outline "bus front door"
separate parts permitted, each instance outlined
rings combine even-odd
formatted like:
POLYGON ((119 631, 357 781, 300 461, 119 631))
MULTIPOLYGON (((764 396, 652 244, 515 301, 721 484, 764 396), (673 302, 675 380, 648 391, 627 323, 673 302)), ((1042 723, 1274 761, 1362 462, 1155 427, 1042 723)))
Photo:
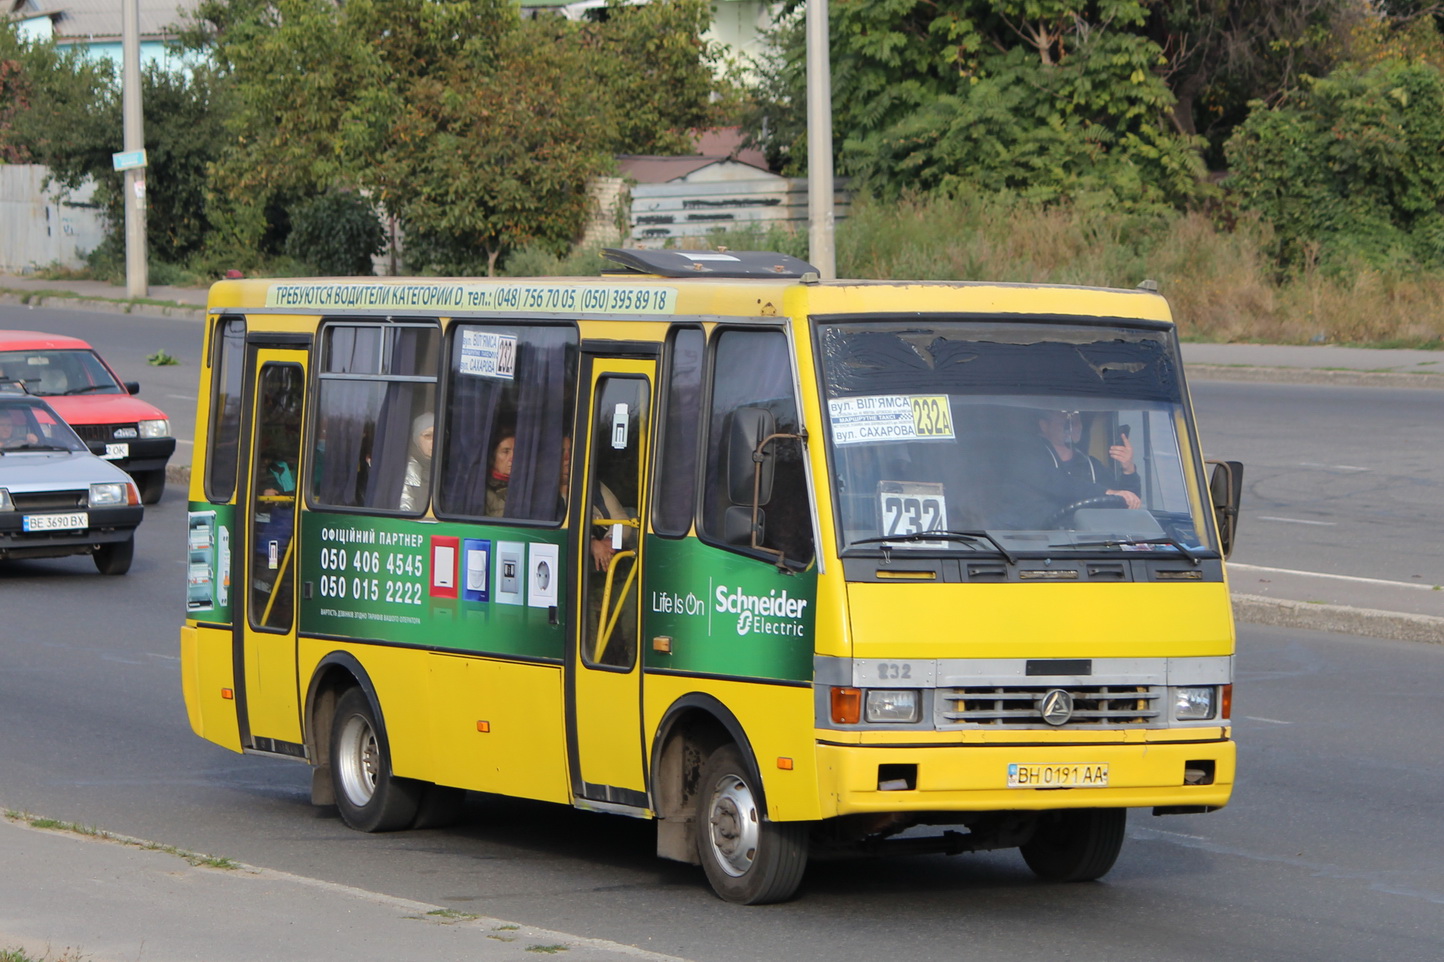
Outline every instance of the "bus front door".
POLYGON ((593 360, 585 459, 578 459, 582 465, 577 492, 582 511, 571 518, 577 533, 574 555, 579 571, 573 610, 578 613, 576 643, 569 658, 569 717, 574 794, 588 800, 641 809, 647 805, 641 708, 641 672, 639 663, 641 546, 645 512, 650 407, 655 361, 602 358, 593 360))
POLYGON ((299 493, 303 403, 305 392, 307 351, 251 347, 248 356, 250 398, 246 407, 244 451, 249 455, 249 470, 243 470, 245 561, 237 566, 244 581, 236 587, 244 605, 244 616, 236 619, 241 642, 237 674, 244 679, 239 692, 243 744, 252 749, 287 754, 301 754, 302 735, 296 673, 296 600, 297 560, 295 538, 299 493))

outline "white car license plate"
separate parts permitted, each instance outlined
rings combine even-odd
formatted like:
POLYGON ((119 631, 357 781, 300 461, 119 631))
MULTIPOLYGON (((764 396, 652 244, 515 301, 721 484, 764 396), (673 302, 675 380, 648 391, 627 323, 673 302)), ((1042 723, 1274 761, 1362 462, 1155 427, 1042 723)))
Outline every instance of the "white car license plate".
POLYGON ((107 443, 105 453, 102 457, 109 460, 113 460, 125 458, 129 456, 129 447, 128 443, 107 443))
POLYGON ((79 529, 88 528, 88 512, 76 512, 63 514, 29 515, 22 516, 22 529, 27 532, 79 529))
POLYGON ((1106 763, 1037 764, 1013 763, 1008 765, 1007 784, 1009 788, 1089 788, 1108 787, 1109 767, 1106 763))

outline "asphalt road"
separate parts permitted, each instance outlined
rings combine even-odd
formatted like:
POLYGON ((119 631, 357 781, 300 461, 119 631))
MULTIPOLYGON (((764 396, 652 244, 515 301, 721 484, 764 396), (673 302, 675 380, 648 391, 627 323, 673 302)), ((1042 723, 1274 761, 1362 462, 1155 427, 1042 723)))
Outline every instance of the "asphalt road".
POLYGON ((1444 584, 1444 555, 1438 540, 1444 529, 1444 391, 1310 385, 1194 381, 1191 386, 1202 445, 1207 456, 1245 462, 1245 490, 1234 562, 1435 585, 1444 584))
MULTIPOLYGON (((0 805, 401 897, 635 945, 695 960, 1056 959, 1156 960, 1437 959, 1444 955, 1444 824, 1437 811, 1443 792, 1444 648, 1241 625, 1235 712, 1242 776, 1232 806, 1211 816, 1133 817, 1120 863, 1103 883, 1079 886, 1039 885, 1014 852, 814 865, 798 902, 743 910, 711 897, 697 869, 655 860, 650 824, 558 807, 475 796, 464 824, 448 830, 364 837, 308 803, 309 771, 301 764, 229 754, 190 733, 181 697, 175 633, 183 618, 183 499, 173 494, 146 514, 130 576, 100 579, 85 558, 0 565, 0 805)), ((1440 576, 1426 532, 1444 530, 1440 490, 1444 395, 1384 389, 1196 383, 1193 389, 1207 452, 1248 462, 1250 484, 1237 560, 1397 578, 1440 576)), ((170 414, 180 437, 188 439, 200 344, 195 321, 0 306, 0 325, 82 334, 170 414), (182 360, 176 367, 149 367, 143 359, 161 348, 182 360)))
POLYGON ((1241 778, 1232 806, 1212 815, 1160 818, 1135 813, 1120 863, 1101 884, 1053 887, 1036 882, 1015 853, 815 864, 798 902, 760 909, 740 909, 713 898, 696 868, 655 860, 649 823, 476 795, 465 823, 452 829, 367 837, 308 805, 309 772, 302 764, 232 754, 192 735, 186 722, 178 675, 175 634, 182 617, 182 565, 170 547, 183 539, 184 503, 169 499, 147 513, 134 569, 126 578, 100 578, 84 558, 13 564, 0 571, 3 636, 0 654, 0 805, 418 901, 636 945, 702 962, 744 959, 831 960, 921 959, 1294 960, 1434 960, 1444 954, 1444 826, 1437 803, 1443 797, 1444 647, 1242 626, 1235 707, 1241 778))

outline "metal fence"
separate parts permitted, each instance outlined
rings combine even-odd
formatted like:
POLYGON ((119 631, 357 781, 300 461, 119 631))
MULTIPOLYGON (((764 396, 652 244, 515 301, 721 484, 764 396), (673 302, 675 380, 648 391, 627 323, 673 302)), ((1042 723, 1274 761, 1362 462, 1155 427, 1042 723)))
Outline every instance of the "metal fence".
MULTIPOLYGON (((631 188, 631 242, 640 247, 662 247, 669 241, 705 235, 718 230, 756 229, 763 231, 776 227, 806 232, 808 225, 808 196, 806 179, 769 178, 764 180, 648 185, 636 185, 631 188)), ((849 194, 840 186, 834 194, 834 217, 842 220, 848 212, 849 194)))

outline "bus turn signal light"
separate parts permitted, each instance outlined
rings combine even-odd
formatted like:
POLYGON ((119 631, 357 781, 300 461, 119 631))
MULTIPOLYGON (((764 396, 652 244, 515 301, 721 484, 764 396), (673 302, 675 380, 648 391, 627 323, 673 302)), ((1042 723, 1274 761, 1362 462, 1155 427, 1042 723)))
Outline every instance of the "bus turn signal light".
POLYGON ((860 689, 849 687, 832 687, 831 692, 831 717, 834 724, 859 724, 861 716, 862 693, 860 689))
POLYGON ((1232 704, 1233 684, 1222 685, 1220 718, 1226 720, 1231 719, 1231 708, 1232 704))

